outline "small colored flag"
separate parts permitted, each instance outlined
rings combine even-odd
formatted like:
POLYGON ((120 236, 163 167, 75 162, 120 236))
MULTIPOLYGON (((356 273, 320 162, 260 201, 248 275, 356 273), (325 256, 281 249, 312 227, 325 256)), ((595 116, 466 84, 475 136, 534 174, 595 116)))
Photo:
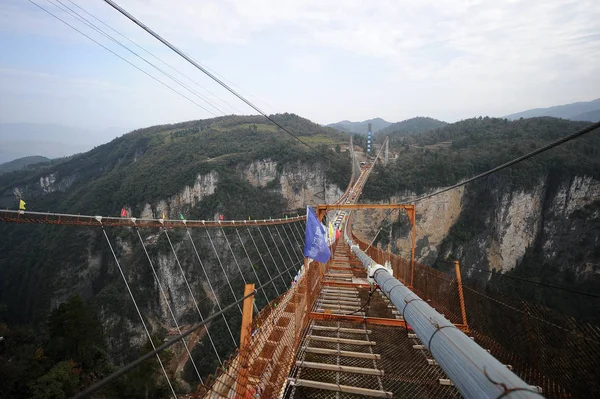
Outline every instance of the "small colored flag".
POLYGON ((181 220, 185 220, 185 219, 182 213, 180 213, 180 218, 181 220))
POLYGON ((319 220, 311 207, 307 205, 307 217, 305 237, 304 255, 321 263, 325 263, 330 259, 331 253, 326 241, 326 228, 319 220))
POLYGON ((219 220, 222 221, 224 220, 224 215, 222 214, 219 215, 219 220))
POLYGON ((25 210, 26 208, 25 209, 26 202, 21 199, 20 200, 19 205, 19 209, 21 210, 25 210))
POLYGON ((334 231, 332 223, 330 221, 329 226, 329 238, 332 239, 336 236, 334 236, 334 231))
POLYGON ((122 217, 127 217, 127 212, 125 208, 122 208, 120 215, 122 217))
POLYGON ((162 219, 166 219, 166 216, 164 212, 162 212, 162 219))

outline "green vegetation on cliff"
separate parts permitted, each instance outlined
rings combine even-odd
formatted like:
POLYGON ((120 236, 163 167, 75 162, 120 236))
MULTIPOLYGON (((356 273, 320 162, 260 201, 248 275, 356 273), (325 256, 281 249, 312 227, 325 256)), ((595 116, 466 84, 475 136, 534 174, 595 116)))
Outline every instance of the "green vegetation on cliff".
MULTIPOLYGON (((575 122, 552 118, 537 118, 515 121, 494 118, 482 117, 458 122, 426 133, 406 136, 404 142, 398 149, 398 159, 386 167, 377 166, 367 183, 363 194, 365 199, 382 200, 407 191, 413 191, 419 194, 435 188, 447 186, 490 169, 557 139, 565 136, 587 125, 585 122, 575 122)), ((552 168, 558 173, 567 173, 600 177, 600 135, 590 134, 554 149, 501 172, 498 174, 517 187, 530 187, 552 168)))

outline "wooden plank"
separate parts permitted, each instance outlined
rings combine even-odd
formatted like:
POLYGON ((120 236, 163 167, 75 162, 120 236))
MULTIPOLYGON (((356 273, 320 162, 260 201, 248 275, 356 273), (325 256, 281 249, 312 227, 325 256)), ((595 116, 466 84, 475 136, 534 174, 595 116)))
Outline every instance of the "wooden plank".
POLYGON ((372 317, 362 317, 357 314, 351 315, 346 315, 330 313, 325 313, 321 311, 319 312, 310 312, 309 316, 311 319, 331 321, 336 320, 353 322, 358 323, 363 323, 365 322, 369 324, 378 325, 392 326, 406 328, 407 326, 404 320, 400 319, 395 319, 372 317))
POLYGON ((307 338, 317 341, 326 342, 330 342, 344 344, 348 344, 362 346, 373 346, 377 344, 373 341, 357 340, 341 338, 312 335, 308 335, 307 338))
POLYGON ((365 314, 364 312, 360 312, 356 311, 352 312, 346 310, 346 311, 341 310, 337 309, 328 309, 318 308, 317 311, 321 313, 333 315, 331 316, 344 316, 350 313, 355 316, 364 318, 365 314))
POLYGON ((320 307, 324 309, 343 310, 358 310, 360 309, 360 305, 338 305, 331 303, 320 303, 319 306, 320 307))
POLYGON ((365 288, 369 288, 370 286, 371 285, 367 282, 347 282, 339 281, 327 280, 323 280, 322 283, 323 286, 347 287, 365 288))
POLYGON ((303 361, 296 361, 296 365, 297 367, 317 369, 323 370, 340 372, 358 374, 369 375, 382 376, 385 374, 382 370, 367 368, 350 366, 346 366, 324 363, 311 362, 303 361))
POLYGON ((316 326, 312 326, 312 330, 319 331, 330 331, 337 332, 337 331, 345 333, 367 334, 371 334, 373 330, 368 330, 358 329, 348 328, 329 326, 320 326, 314 325, 316 326))
POLYGON ((355 300, 349 299, 337 299, 321 298, 319 299, 320 303, 334 304, 341 305, 355 305, 360 306, 362 302, 358 299, 353 299, 355 300))
POLYGON ((345 351, 333 349, 320 348, 310 347, 304 347, 303 350, 308 353, 313 353, 317 354, 338 356, 347 357, 351 357, 368 359, 379 360, 381 359, 381 355, 377 354, 365 353, 361 352, 345 351))
POLYGON ((355 394, 372 397, 392 398, 394 393, 385 391, 350 386, 337 384, 320 382, 316 381, 301 379, 288 378, 288 381, 291 385, 296 386, 304 387, 327 390, 331 391, 355 394))

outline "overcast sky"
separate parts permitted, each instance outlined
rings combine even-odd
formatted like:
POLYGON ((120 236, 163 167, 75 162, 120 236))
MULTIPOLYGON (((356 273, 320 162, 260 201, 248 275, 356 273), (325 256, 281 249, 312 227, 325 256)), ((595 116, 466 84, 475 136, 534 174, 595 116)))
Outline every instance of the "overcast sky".
MULTIPOLYGON (((378 116, 393 122, 416 116, 429 116, 448 121, 482 115, 501 116, 522 110, 600 98, 600 5, 598 0, 449 1, 439 0, 391 1, 368 0, 116 0, 119 4, 203 65, 219 73, 267 113, 292 112, 324 124, 346 119, 362 120, 378 116)), ((156 124, 211 117, 210 113, 157 82, 40 9, 27 0, 0 0, 0 122, 58 123, 80 127, 102 129, 110 127, 136 128, 156 124)), ((76 0, 72 1, 201 85, 203 90, 107 28, 67 0, 59 0, 194 89, 192 94, 134 55, 57 8, 57 0, 32 0, 216 115, 254 112, 100 0, 76 0), (195 95, 199 92, 211 105, 195 95)))

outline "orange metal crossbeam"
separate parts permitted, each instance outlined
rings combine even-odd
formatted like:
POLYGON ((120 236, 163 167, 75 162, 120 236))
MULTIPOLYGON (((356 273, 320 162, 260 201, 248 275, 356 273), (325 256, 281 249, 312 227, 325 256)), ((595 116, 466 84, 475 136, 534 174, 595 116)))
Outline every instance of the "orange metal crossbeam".
MULTIPOLYGON (((308 315, 311 319, 320 320, 333 320, 346 321, 358 323, 362 323, 365 322, 369 324, 389 326, 407 328, 405 321, 398 319, 381 318, 375 317, 365 317, 353 315, 341 315, 328 313, 316 312, 312 312, 308 315)), ((410 325, 408 328, 410 331, 410 325)))
POLYGON ((323 286, 337 286, 348 287, 365 288, 369 288, 370 286, 368 282, 362 283, 347 282, 339 281, 327 281, 323 280, 322 283, 323 286))

